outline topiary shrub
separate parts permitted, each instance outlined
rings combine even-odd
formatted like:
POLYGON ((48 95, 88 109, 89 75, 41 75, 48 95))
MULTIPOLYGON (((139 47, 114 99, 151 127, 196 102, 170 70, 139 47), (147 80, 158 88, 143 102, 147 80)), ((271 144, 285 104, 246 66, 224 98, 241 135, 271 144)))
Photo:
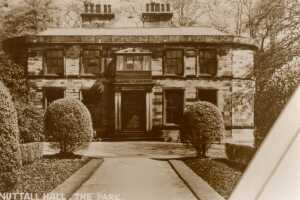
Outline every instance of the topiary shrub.
POLYGON ((17 108, 18 116, 18 120, 20 135, 20 143, 25 143, 40 142, 44 140, 44 132, 43 134, 44 128, 44 119, 43 121, 44 115, 44 111, 35 107, 34 106, 22 103, 20 105, 20 103, 15 107, 17 108))
POLYGON ((60 151, 60 155, 70 155, 76 149, 83 144, 92 140, 93 130, 91 116, 87 108, 79 101, 75 99, 60 99, 53 102, 47 109, 44 118, 45 129, 44 130, 47 141, 57 142, 59 143, 60 151))
POLYGON ((202 102, 202 101, 186 107, 180 127, 181 141, 191 143, 195 148, 197 152, 199 157, 205 157, 207 151, 211 144, 211 143, 216 142, 221 140, 221 136, 224 132, 224 124, 223 117, 221 113, 217 107, 211 103, 207 102, 202 102))
POLYGON ((17 113, 10 94, 8 90, 1 81, 0 83, 0 192, 8 191, 12 189, 18 181, 18 172, 22 164, 21 161, 21 157, 19 143, 19 133, 18 124, 17 113))

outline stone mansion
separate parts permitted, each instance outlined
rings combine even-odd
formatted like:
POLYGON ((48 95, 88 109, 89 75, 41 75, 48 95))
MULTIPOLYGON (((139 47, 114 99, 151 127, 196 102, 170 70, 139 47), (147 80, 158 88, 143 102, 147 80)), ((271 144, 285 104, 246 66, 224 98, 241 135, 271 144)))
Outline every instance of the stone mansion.
POLYGON ((226 128, 224 139, 236 142, 253 142, 254 122, 254 104, 255 82, 252 76, 254 64, 254 55, 257 48, 254 42, 248 38, 229 35, 208 27, 177 27, 172 24, 172 6, 168 4, 150 2, 145 4, 145 10, 141 10, 142 27, 113 27, 116 19, 112 5, 84 3, 84 11, 81 15, 82 24, 81 28, 50 28, 35 35, 13 38, 6 41, 5 49, 15 58, 17 62, 25 66, 27 70, 28 84, 33 103, 37 107, 45 109, 53 101, 60 98, 69 97, 81 100, 90 110, 97 136, 105 139, 128 140, 137 140, 158 139, 166 136, 175 137, 178 132, 178 125, 184 110, 185 106, 201 100, 211 102, 217 106, 223 113, 226 128))

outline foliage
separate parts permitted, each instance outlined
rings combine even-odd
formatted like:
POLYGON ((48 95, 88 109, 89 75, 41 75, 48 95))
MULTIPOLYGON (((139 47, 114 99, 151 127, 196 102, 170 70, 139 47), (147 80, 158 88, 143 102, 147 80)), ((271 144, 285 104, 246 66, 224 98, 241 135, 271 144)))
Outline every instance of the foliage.
POLYGON ((187 107, 184 113, 182 122, 180 126, 180 130, 182 139, 184 141, 190 142, 195 148, 198 154, 198 156, 202 157, 206 156, 206 153, 211 143, 220 140, 221 136, 224 132, 224 123, 222 114, 216 106, 208 102, 198 102, 194 104, 187 107))
POLYGON ((257 109, 256 112, 256 129, 255 133, 256 139, 256 146, 258 147, 266 136, 273 124, 276 120, 284 107, 297 87, 300 85, 300 71, 299 64, 284 67, 276 71, 270 80, 266 81, 264 86, 261 91, 257 93, 256 104, 257 109))
POLYGON ((22 162, 23 166, 27 164, 30 164, 36 161, 37 160, 41 159, 43 155, 43 143, 37 142, 33 143, 21 144, 20 147, 22 158, 22 162))
POLYGON ((55 25, 56 21, 55 15, 59 10, 57 6, 55 5, 53 0, 25 0, 16 5, 12 5, 8 4, 8 7, 3 17, 3 28, 5 32, 6 36, 18 36, 34 34, 38 32, 47 28, 50 24, 55 25))
POLYGON ((22 99, 26 100, 26 97, 28 93, 28 91, 26 83, 26 76, 24 67, 21 66, 16 64, 7 56, 0 52, 0 79, 9 89, 14 99, 18 98, 19 100, 22 99))
POLYGON ((255 148, 254 148, 250 146, 234 144, 226 143, 226 146, 225 144, 227 158, 231 161, 244 165, 248 165, 255 153, 255 148))
POLYGON ((44 194, 50 193, 53 190, 59 185, 61 184, 68 178, 90 160, 83 158, 81 159, 42 159, 38 160, 32 164, 23 166, 20 175, 20 181, 16 188, 12 191, 17 193, 21 192, 25 193, 36 194, 41 198, 42 198, 44 194))
POLYGON ((44 118, 45 128, 44 130, 46 138, 50 141, 58 142, 60 146, 61 154, 67 154, 71 153, 78 147, 87 142, 91 141, 93 133, 93 130, 91 116, 87 108, 79 101, 75 99, 61 99, 52 103, 47 109, 44 118))
POLYGON ((20 142, 23 143, 39 142, 44 140, 43 130, 44 126, 43 119, 44 115, 44 111, 35 107, 35 106, 17 102, 16 106, 18 114, 18 121, 20 133, 20 142))
POLYGON ((195 159, 190 159, 184 160, 185 164, 191 168, 194 172, 204 180, 215 190, 226 199, 230 199, 229 198, 236 185, 240 179, 242 175, 242 171, 239 165, 238 167, 235 163, 233 164, 229 162, 224 160, 202 159, 197 158, 195 159))
POLYGON ((1 81, 0 84, 0 181, 0 192, 8 191, 13 188, 18 181, 18 173, 21 166, 21 157, 19 143, 19 133, 17 117, 17 113, 13 103, 12 99, 8 90, 1 81))

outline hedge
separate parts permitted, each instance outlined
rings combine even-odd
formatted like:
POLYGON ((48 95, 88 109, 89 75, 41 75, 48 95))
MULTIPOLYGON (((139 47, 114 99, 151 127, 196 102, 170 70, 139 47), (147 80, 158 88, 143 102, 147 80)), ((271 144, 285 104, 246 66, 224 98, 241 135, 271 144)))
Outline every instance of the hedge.
POLYGON ((92 140, 93 134, 93 130, 92 121, 90 113, 83 103, 75 99, 69 99, 60 99, 53 102, 47 109, 44 117, 45 129, 45 135, 48 140, 54 142, 58 142, 60 146, 61 153, 64 154, 72 153, 74 150, 83 144, 92 140))
POLYGON ((32 163, 37 160, 42 158, 43 154, 43 143, 39 142, 34 142, 36 143, 31 143, 21 144, 20 147, 22 158, 22 163, 24 164, 28 164, 32 163))
POLYGON ((244 165, 248 165, 252 159, 256 151, 257 150, 253 147, 244 145, 240 145, 236 144, 226 143, 225 148, 226 146, 226 152, 227 158, 231 161, 244 165))
POLYGON ((19 144, 19 133, 17 113, 10 94, 8 90, 0 80, 0 192, 12 190, 18 181, 18 173, 20 169, 22 164, 21 160, 21 156, 19 144))

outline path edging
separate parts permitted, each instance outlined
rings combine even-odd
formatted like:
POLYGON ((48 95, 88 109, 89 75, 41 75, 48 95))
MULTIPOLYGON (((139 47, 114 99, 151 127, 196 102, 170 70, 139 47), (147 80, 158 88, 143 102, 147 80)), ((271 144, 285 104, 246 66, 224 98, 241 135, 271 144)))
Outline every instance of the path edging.
POLYGON ((186 166, 184 162, 180 160, 169 160, 169 162, 172 167, 178 175, 185 183, 193 193, 199 200, 226 200, 218 193, 205 181, 194 172, 187 166, 186 166))
POLYGON ((81 185, 90 178, 97 168, 101 167, 99 166, 105 161, 102 159, 91 159, 90 161, 78 170, 73 174, 66 180, 61 184, 51 191, 51 193, 60 194, 64 194, 65 199, 69 199, 78 188, 80 188, 81 185))

